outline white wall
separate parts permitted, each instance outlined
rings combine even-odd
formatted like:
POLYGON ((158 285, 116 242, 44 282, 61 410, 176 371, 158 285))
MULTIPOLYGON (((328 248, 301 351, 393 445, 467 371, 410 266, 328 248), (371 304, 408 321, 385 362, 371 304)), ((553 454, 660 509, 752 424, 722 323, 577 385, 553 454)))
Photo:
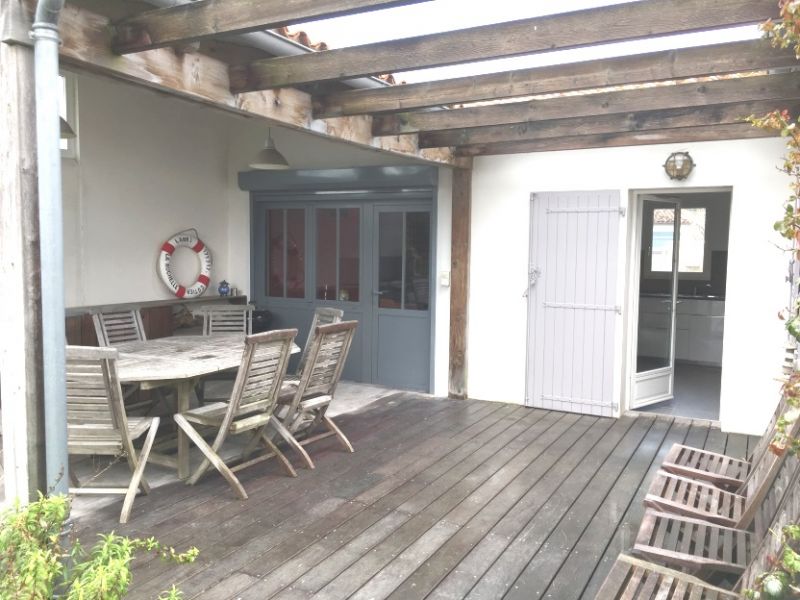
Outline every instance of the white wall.
MULTIPOLYGON (((81 74, 78 78, 78 110, 79 158, 62 160, 64 181, 66 299, 68 306, 111 303, 169 298, 171 294, 157 276, 156 261, 161 244, 175 233, 194 226, 211 251, 215 265, 211 279, 214 287, 228 262, 227 217, 227 167, 228 117, 176 99, 131 86, 81 74)), ((188 249, 176 254, 177 274, 192 281, 197 272, 196 259, 188 249)))
MULTIPOLYGON (((785 278, 787 258, 771 225, 780 216, 782 203, 789 193, 788 179, 776 170, 783 152, 783 142, 774 139, 684 144, 680 146, 644 146, 477 158, 473 180, 471 280, 468 343, 468 386, 470 397, 524 403, 527 307, 525 298, 528 254, 529 200, 530 192, 618 189, 625 204, 632 190, 684 188, 733 187, 732 200, 720 419, 725 430, 761 434, 778 397, 778 386, 785 332, 776 315, 784 306, 787 296, 785 278), (669 153, 679 149, 690 151, 698 167, 687 182, 670 182, 661 167, 669 153)), ((615 368, 623 370, 621 351, 615 368)))

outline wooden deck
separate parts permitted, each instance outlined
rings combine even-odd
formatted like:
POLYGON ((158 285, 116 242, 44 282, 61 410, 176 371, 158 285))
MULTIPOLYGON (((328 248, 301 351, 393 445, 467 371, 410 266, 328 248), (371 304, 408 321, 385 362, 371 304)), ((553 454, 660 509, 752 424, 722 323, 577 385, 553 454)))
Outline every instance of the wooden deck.
POLYGON ((724 434, 706 423, 645 415, 617 420, 545 411, 489 402, 437 400, 398 393, 337 419, 355 446, 356 454, 343 453, 331 438, 311 447, 318 467, 290 480, 273 460, 242 472, 242 479, 251 499, 239 502, 223 480, 214 472, 193 488, 176 482, 136 501, 129 526, 119 526, 117 503, 77 519, 77 530, 85 544, 100 530, 156 537, 181 549, 194 544, 201 550, 196 564, 177 567, 147 559, 135 563, 131 598, 152 598, 175 582, 189 598, 220 599, 310 598, 359 599, 553 598, 560 600, 592 598, 618 553, 630 547, 642 515, 641 499, 649 478, 672 443, 683 442, 743 456, 754 438, 724 434))

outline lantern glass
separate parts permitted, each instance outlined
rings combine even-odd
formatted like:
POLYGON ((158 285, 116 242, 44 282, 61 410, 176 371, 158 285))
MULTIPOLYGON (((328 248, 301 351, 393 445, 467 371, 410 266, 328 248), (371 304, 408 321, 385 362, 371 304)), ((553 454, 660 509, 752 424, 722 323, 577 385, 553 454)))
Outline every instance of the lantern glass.
POLYGON ((665 170, 669 177, 674 180, 685 180, 691 173, 695 165, 693 160, 688 152, 675 152, 669 156, 664 165, 665 170))

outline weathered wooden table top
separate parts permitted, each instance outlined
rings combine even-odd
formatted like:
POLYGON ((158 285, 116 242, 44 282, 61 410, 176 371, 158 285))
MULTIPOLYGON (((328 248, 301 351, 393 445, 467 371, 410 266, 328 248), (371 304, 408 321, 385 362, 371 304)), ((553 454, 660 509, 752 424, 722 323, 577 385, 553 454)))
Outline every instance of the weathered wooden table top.
MULTIPOLYGON (((130 342, 116 345, 120 355, 117 364, 119 378, 122 383, 190 379, 228 369, 232 369, 240 366, 244 345, 244 334, 233 333, 208 336, 174 336, 138 342, 130 342)), ((292 354, 300 352, 300 348, 293 343, 292 354)))

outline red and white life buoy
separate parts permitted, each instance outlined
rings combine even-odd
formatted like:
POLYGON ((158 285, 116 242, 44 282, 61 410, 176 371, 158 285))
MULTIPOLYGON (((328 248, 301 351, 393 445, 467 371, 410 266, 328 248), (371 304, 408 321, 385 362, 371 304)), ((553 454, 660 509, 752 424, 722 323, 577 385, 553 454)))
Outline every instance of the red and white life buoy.
POLYGON ((178 298, 189 297, 198 297, 202 295, 209 285, 212 260, 210 252, 203 242, 199 238, 194 230, 188 230, 176 234, 162 245, 158 260, 158 268, 162 281, 178 298), (176 247, 188 247, 196 253, 200 262, 200 273, 195 283, 187 288, 181 285, 174 276, 171 269, 171 260, 176 247))

